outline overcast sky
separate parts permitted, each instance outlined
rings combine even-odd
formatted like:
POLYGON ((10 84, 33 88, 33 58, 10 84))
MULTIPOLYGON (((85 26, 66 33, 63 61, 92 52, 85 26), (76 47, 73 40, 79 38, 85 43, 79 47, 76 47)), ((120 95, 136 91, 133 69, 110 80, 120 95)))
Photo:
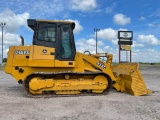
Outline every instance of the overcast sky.
MULTIPOLYGON (((96 45, 95 37, 94 28, 99 28, 100 30, 98 33, 98 52, 105 52, 110 53, 114 55, 114 61, 118 61, 118 47, 117 30, 126 30, 133 31, 134 37, 133 36, 132 55, 132 62, 160 62, 160 6, 160 0, 6 0, 0 0, 0 23, 5 21, 6 25, 4 28, 4 57, 7 57, 8 46, 15 45, 20 45, 20 40, 19 36, 21 35, 24 37, 26 45, 32 44, 32 38, 33 32, 27 25, 27 19, 39 19, 62 20, 71 20, 76 23, 76 27, 74 31, 75 35, 75 39, 77 51, 83 52, 88 49, 91 53, 95 53, 95 43, 96 45)), ((0 28, 0 55, 1 53, 1 47, 2 31, 0 28)), ((122 52, 122 60, 126 60, 126 52, 122 52)))

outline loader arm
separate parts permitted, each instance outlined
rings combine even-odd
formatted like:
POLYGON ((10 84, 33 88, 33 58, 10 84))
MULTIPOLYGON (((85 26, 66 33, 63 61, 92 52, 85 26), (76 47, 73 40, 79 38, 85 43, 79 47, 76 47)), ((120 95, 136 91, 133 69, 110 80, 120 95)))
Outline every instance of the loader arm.
MULTIPOLYGON (((152 92, 152 91, 147 89, 143 78, 140 72, 138 67, 138 63, 121 63, 115 66, 112 66, 112 61, 113 55, 111 54, 106 54, 107 61, 105 62, 101 60, 98 59, 100 58, 95 55, 91 55, 93 56, 82 54, 82 57, 85 62, 87 62, 93 66, 94 66, 94 68, 103 72, 109 75, 112 81, 112 84, 113 86, 117 91, 124 92, 131 94, 135 96, 145 95, 147 94, 151 94, 152 92)), ((86 64, 85 69, 86 67, 88 71, 88 69, 89 67, 90 66, 86 64)))
MULTIPOLYGON (((107 62, 109 61, 105 62, 96 58, 97 57, 93 55, 93 56, 82 54, 82 59, 84 60, 90 64, 95 67, 95 69, 99 70, 109 75, 112 80, 115 81, 116 79, 112 71, 112 69, 111 64, 113 63, 107 62)), ((88 67, 86 63, 85 69, 89 68, 89 65, 88 67)), ((112 55, 108 55, 106 57, 110 56, 112 55)), ((112 58, 113 57, 109 58, 112 59, 112 58)))
POLYGON ((89 63, 88 67, 85 63, 86 67, 85 65, 85 69, 88 71, 94 71, 90 68, 89 68, 90 63, 93 67, 94 65, 94 69, 95 67, 96 69, 101 71, 104 72, 104 73, 109 75, 111 80, 112 80, 112 84, 114 88, 118 91, 122 90, 121 89, 121 87, 117 80, 117 79, 114 75, 113 71, 112 70, 112 66, 113 68, 112 63, 113 56, 114 55, 110 54, 105 53, 105 56, 102 57, 104 57, 108 60, 107 61, 103 61, 99 59, 101 57, 96 55, 90 55, 92 56, 88 55, 82 54, 82 59, 87 62, 89 63))

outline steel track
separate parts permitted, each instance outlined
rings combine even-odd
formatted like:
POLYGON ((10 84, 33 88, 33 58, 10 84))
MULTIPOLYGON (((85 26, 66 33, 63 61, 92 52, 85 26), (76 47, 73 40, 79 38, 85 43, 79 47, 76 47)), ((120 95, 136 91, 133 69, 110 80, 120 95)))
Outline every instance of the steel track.
POLYGON ((37 72, 33 73, 27 76, 25 80, 23 82, 24 90, 28 97, 35 98, 44 98, 59 97, 68 97, 89 96, 104 95, 108 94, 109 91, 112 87, 112 81, 108 75, 102 72, 72 72, 68 71, 66 72, 67 71, 63 72, 51 73, 37 72), (29 83, 32 78, 36 77, 40 77, 45 79, 54 78, 56 76, 63 76, 67 74, 68 75, 84 76, 95 75, 95 76, 98 75, 103 75, 107 77, 108 82, 108 86, 104 92, 100 94, 96 93, 92 93, 84 92, 79 94, 63 95, 56 94, 52 93, 48 94, 45 93, 45 94, 36 95, 32 94, 29 90, 29 83))

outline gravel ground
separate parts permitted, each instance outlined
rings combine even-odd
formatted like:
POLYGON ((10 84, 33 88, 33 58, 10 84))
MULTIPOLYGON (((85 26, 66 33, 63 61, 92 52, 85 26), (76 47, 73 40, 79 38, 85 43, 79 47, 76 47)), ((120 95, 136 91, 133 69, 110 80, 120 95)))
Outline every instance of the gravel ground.
POLYGON ((147 66, 145 67, 141 67, 141 72, 145 81, 147 88, 153 90, 154 92, 153 94, 146 96, 135 97, 131 95, 123 93, 116 92, 115 90, 111 90, 109 94, 105 96, 92 96, 70 97, 66 97, 44 98, 28 98, 23 91, 22 86, 17 83, 14 78, 9 75, 5 74, 4 72, 0 71, 0 120, 160 120, 160 66, 147 66))

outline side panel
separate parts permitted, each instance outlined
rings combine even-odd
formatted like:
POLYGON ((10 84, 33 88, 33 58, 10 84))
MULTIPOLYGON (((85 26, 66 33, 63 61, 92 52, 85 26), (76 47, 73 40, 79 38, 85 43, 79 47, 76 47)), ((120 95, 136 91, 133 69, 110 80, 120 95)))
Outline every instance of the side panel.
POLYGON ((55 60, 55 67, 75 67, 76 62, 74 61, 63 61, 55 60))
POLYGON ((47 47, 39 46, 34 45, 33 48, 33 55, 32 59, 37 60, 54 60, 55 58, 55 48, 51 48, 47 47))
MULTIPOLYGON (((27 56, 29 56, 30 52, 30 46, 15 46, 12 55, 13 53, 13 60, 12 58, 13 62, 13 66, 27 66, 28 64, 28 60, 27 56)), ((10 53, 10 50, 9 51, 10 53)))
POLYGON ((73 69, 75 68, 66 68, 68 67, 64 68, 60 68, 56 67, 58 68, 48 67, 33 67, 27 66, 29 67, 19 67, 19 69, 17 70, 15 70, 15 67, 11 67, 11 71, 13 72, 9 73, 16 79, 16 81, 22 80, 22 81, 30 74, 36 72, 54 72, 69 71, 75 71, 73 69), (24 70, 22 71, 24 72, 20 72, 20 69, 24 70))
POLYGON ((56 49, 47 47, 41 46, 32 45, 30 46, 11 46, 9 49, 8 55, 8 59, 7 63, 5 67, 5 72, 12 75, 17 81, 21 80, 22 81, 30 74, 34 72, 51 72, 70 71, 74 71, 76 63, 75 61, 63 61, 55 60, 55 56, 54 54, 55 50, 56 49))
POLYGON ((55 56, 55 48, 52 48, 41 46, 32 45, 30 51, 29 59, 28 64, 27 66, 36 67, 54 67, 55 65, 54 66, 55 62, 54 64, 55 56))
POLYGON ((13 60, 12 62, 13 58, 14 52, 14 46, 10 46, 9 49, 8 54, 7 52, 8 57, 7 62, 5 68, 5 72, 9 74, 12 73, 13 60))

